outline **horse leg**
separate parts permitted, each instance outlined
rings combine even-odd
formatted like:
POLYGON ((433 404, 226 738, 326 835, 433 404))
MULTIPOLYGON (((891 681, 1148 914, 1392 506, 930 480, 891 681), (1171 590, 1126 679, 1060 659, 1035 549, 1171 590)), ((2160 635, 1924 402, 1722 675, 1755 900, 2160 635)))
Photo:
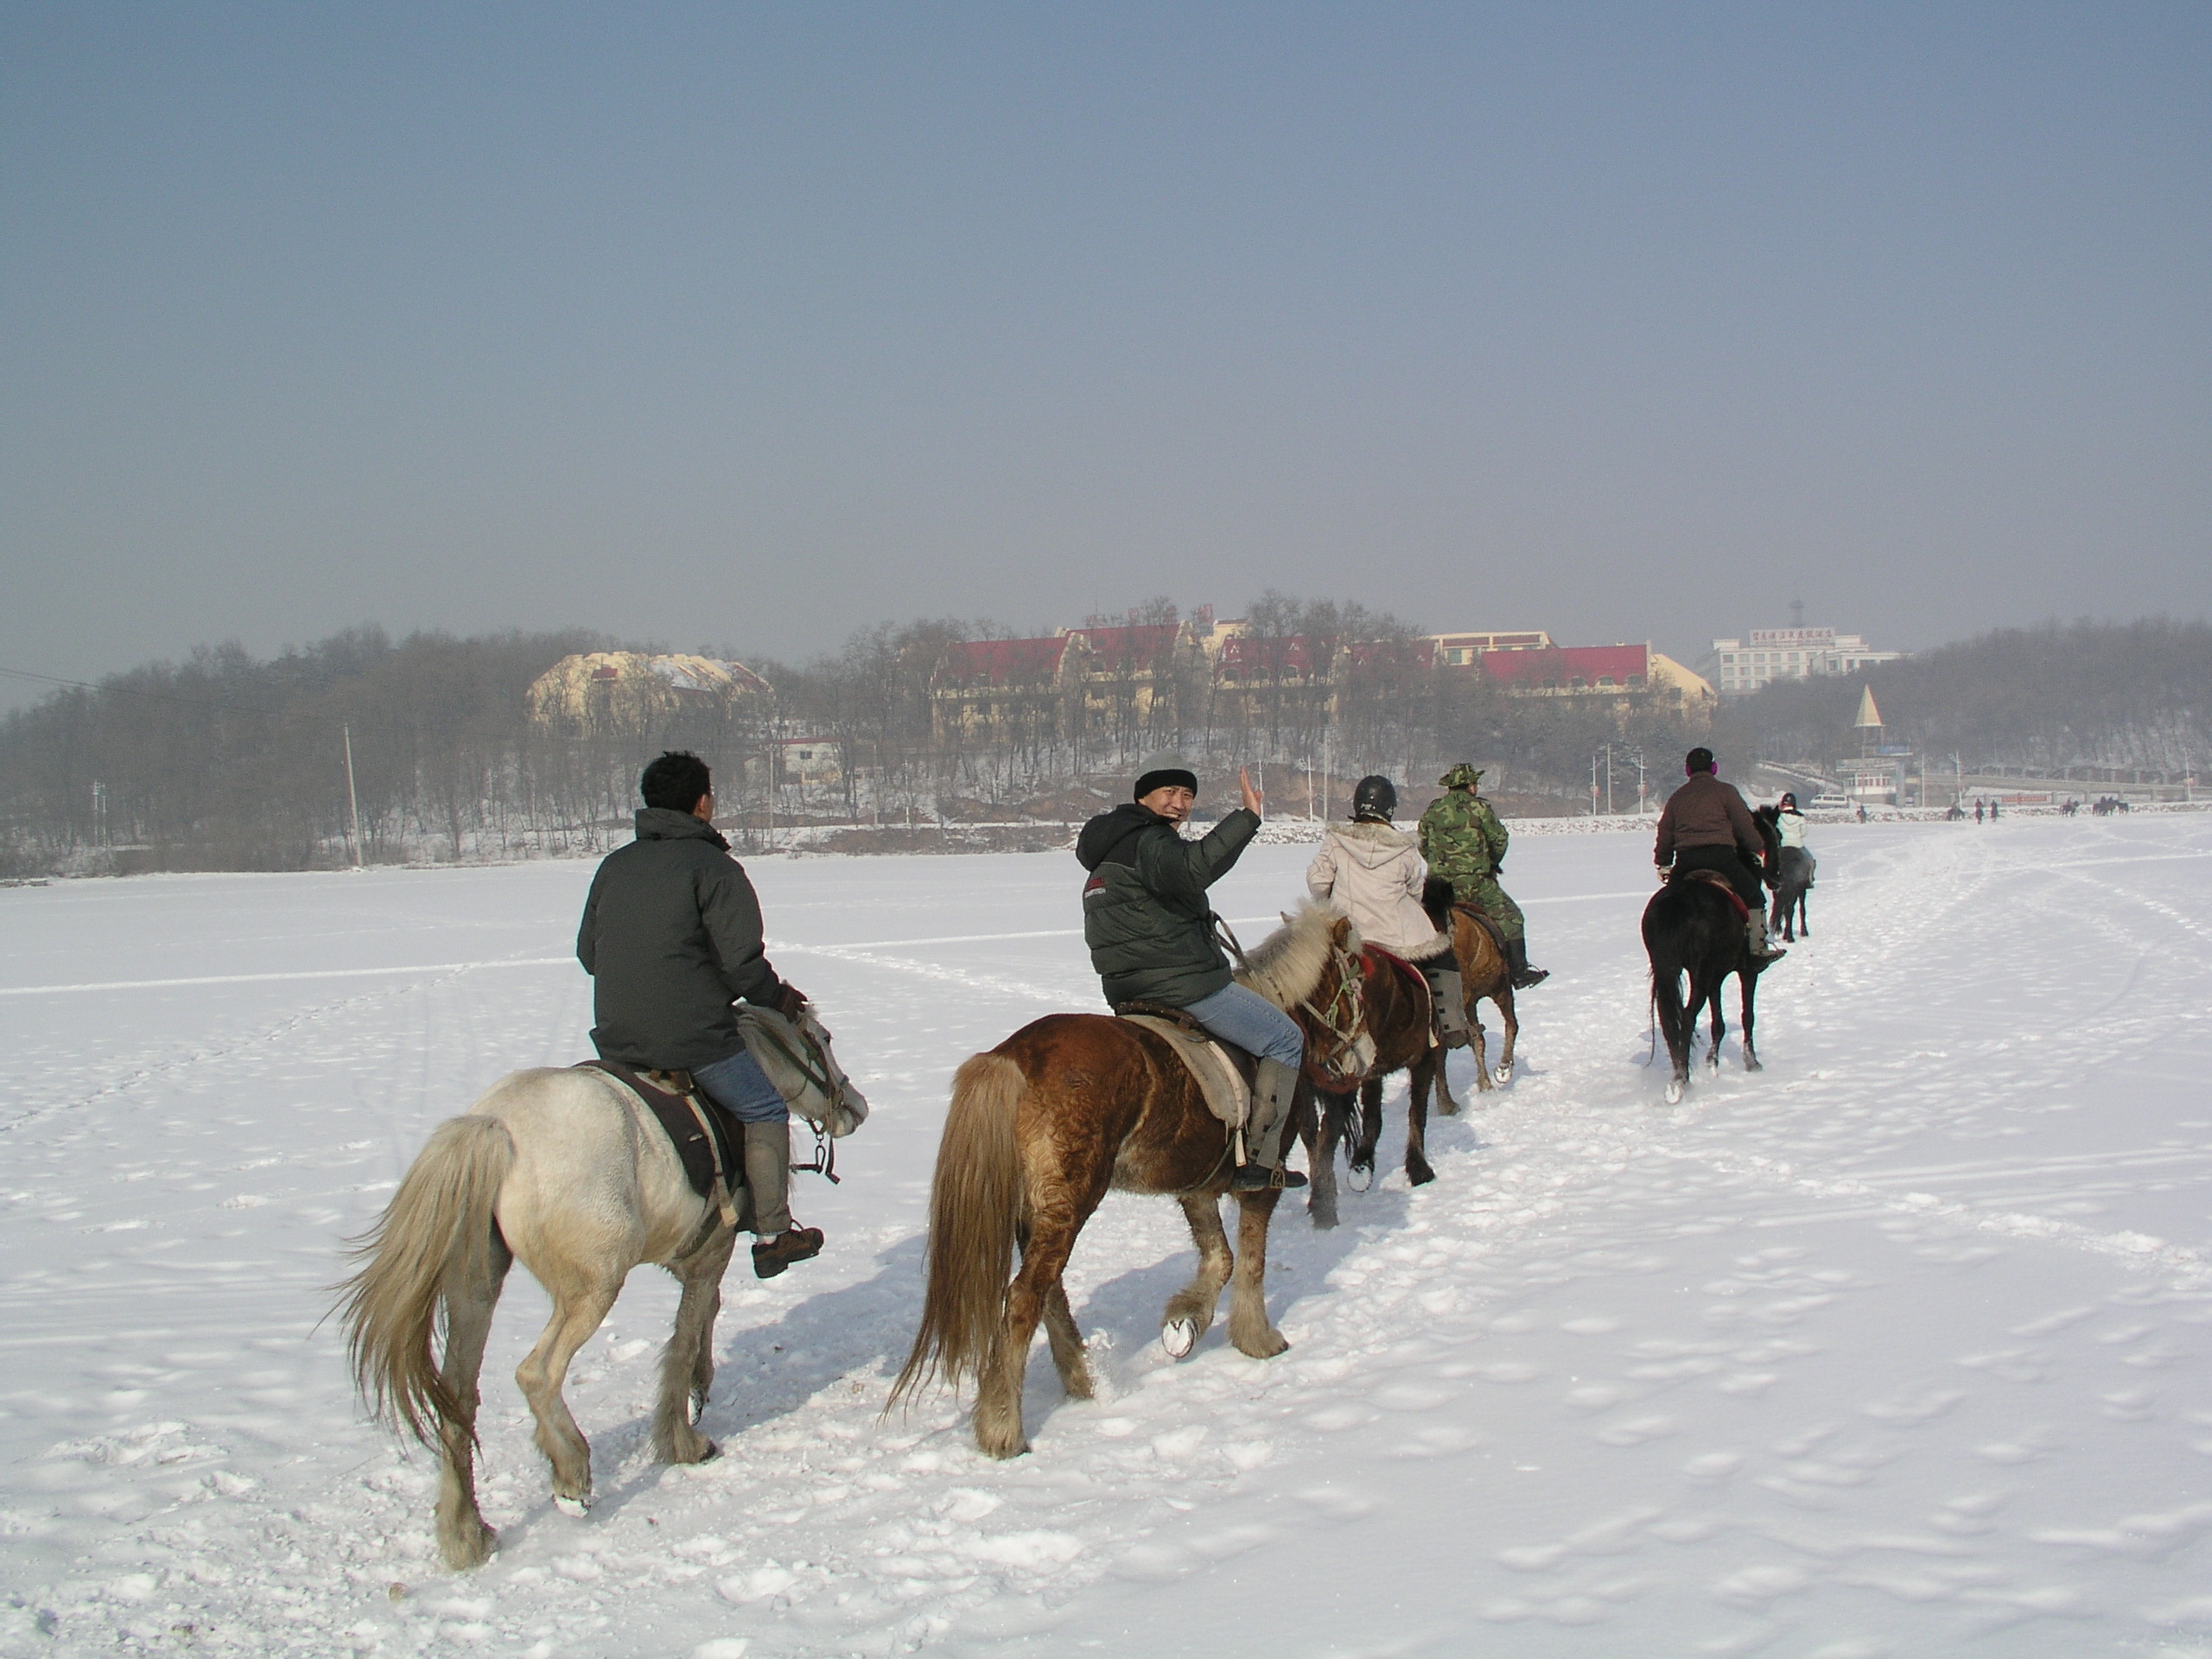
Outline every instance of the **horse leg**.
POLYGON ((448 1567, 459 1571, 482 1564, 496 1547, 496 1534, 482 1519, 477 1505, 474 1473, 475 1423, 479 1407, 480 1368, 493 1313, 512 1256, 496 1238, 489 1260, 474 1262, 446 1286, 446 1338, 441 1369, 442 1379, 462 1413, 461 1419, 440 1421, 441 1471, 435 1522, 442 1558, 448 1567))
POLYGON ((1518 1027, 1514 993, 1509 982, 1503 985, 1494 1001, 1501 1016, 1503 1035, 1501 1056, 1494 1080, 1501 1085, 1510 1083, 1513 1076, 1518 1027))
POLYGON ((1255 1358, 1271 1357, 1285 1351, 1290 1344, 1268 1320, 1264 1283, 1268 1228, 1279 1192, 1272 1190, 1237 1194, 1240 1209, 1238 1256, 1234 1267, 1228 1331, 1230 1342, 1239 1351, 1255 1358))
POLYGON ((1354 1191, 1363 1191, 1371 1185, 1382 1121, 1382 1084, 1380 1077, 1363 1081, 1358 1092, 1359 1108, 1358 1135, 1351 1159, 1351 1166, 1355 1173, 1354 1191))
MULTIPOLYGON (((1436 1051, 1433 1071, 1436 1109, 1441 1116, 1459 1116, 1461 1110, 1460 1103, 1451 1093, 1448 1084, 1448 1066, 1444 1051, 1436 1051)), ((1473 1033, 1471 1022, 1470 1039, 1473 1041, 1473 1033)), ((1478 1065, 1482 1065, 1478 1050, 1478 1065)))
POLYGON ((1062 1281, 1056 1278, 1046 1294, 1042 1317, 1055 1367, 1067 1396, 1077 1401, 1094 1398, 1095 1389, 1087 1365, 1087 1354, 1062 1281))
POLYGON ((1309 1175, 1308 1214, 1316 1230, 1333 1229, 1338 1223, 1338 1192, 1335 1159, 1342 1137, 1342 1125, 1330 1098, 1315 1090, 1303 1091, 1307 1103, 1300 1120, 1301 1134, 1306 1142, 1309 1175))
POLYGON ((1760 1071, 1763 1067, 1756 1054, 1754 1044, 1754 1014, 1755 989, 1758 976, 1756 972, 1739 974, 1741 1034, 1740 1038, 1745 1069, 1750 1072, 1760 1071))
POLYGON ((1405 1170, 1411 1185, 1425 1185, 1434 1179, 1434 1173, 1424 1154, 1430 1082, 1440 1069, 1437 1059, 1441 1051, 1432 1050, 1408 1069, 1409 1097, 1405 1170))
MULTIPOLYGON (((1007 1289, 997 1344, 982 1369, 974 1414, 977 1446, 988 1455, 1009 1459, 1030 1449, 1023 1423, 1022 1403, 1028 1357, 1036 1331, 1056 1291, 1065 1304, 1060 1280, 1079 1224, 1065 1201, 1032 1215, 1020 1265, 1007 1289)), ((1074 1333, 1071 1313, 1067 1319, 1069 1334, 1074 1333)))
MULTIPOLYGON (((1198 1251, 1198 1269, 1191 1283, 1172 1298, 1162 1315, 1161 1343, 1172 1357, 1180 1358, 1191 1352, 1212 1322, 1220 1293, 1231 1276, 1233 1263, 1216 1195, 1188 1194, 1179 1198, 1198 1251)), ((1272 1191, 1264 1195, 1271 1199, 1277 1195, 1272 1191)))
POLYGON ((1810 938, 1809 920, 1807 893, 1801 892, 1798 901, 1799 923, 1798 931, 1804 938, 1810 938))
POLYGON ((707 1403, 713 1376, 712 1334, 721 1303, 720 1283, 733 1251, 736 1234, 718 1232, 719 1236, 683 1262, 670 1264, 683 1287, 671 1339, 663 1351, 660 1389, 652 1432, 657 1457, 673 1465, 699 1463, 713 1459, 719 1448, 695 1426, 707 1403))
POLYGON ((1711 1045, 1708 1058, 1708 1067, 1717 1073, 1721 1065, 1721 1048, 1726 1032, 1723 1001, 1721 995, 1726 976, 1713 980, 1707 992, 1711 1019, 1711 1045))
POLYGON ((1480 996, 1475 988, 1484 982, 1468 969, 1463 967, 1463 981, 1466 988, 1466 1010, 1471 1053, 1475 1063, 1478 1093, 1491 1091, 1494 1086, 1487 1058, 1486 1034, 1478 1011, 1480 996))
POLYGON ((555 1296, 555 1310, 535 1347, 515 1372, 536 1421, 536 1443, 551 1464, 553 1496, 557 1505, 570 1515, 582 1515, 588 1508, 592 1485, 588 1444, 567 1407, 562 1390, 573 1357, 601 1326, 620 1293, 620 1277, 547 1286, 555 1296))

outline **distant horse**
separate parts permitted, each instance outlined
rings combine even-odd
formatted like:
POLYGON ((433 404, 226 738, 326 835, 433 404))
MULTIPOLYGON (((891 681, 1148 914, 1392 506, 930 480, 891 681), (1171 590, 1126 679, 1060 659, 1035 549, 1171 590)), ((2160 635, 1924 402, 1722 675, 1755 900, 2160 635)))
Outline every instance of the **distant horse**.
MULTIPOLYGON (((934 1378, 956 1385, 969 1373, 978 1379, 972 1429, 983 1452, 1005 1459, 1028 1450, 1020 1404, 1027 1357, 1040 1319, 1063 1388, 1075 1400, 1092 1397, 1092 1382, 1061 1277, 1078 1234, 1109 1188, 1178 1198, 1198 1249, 1198 1274, 1162 1313, 1161 1344, 1173 1357, 1186 1356, 1211 1324, 1223 1286, 1231 1286, 1229 1340, 1245 1355, 1268 1358, 1288 1346, 1267 1318, 1264 1287, 1267 1235, 1280 1190, 1239 1193, 1238 1255, 1230 1252, 1218 1206, 1231 1174, 1230 1141, 1188 1070, 1167 1039, 1129 1020, 1098 1014, 1054 1014, 1030 1023, 989 1052, 971 1056, 957 1072, 933 1177, 924 1307, 915 1341, 890 1395, 893 1406, 934 1378)), ((1363 989, 1357 934, 1347 920, 1322 907, 1308 906, 1250 953, 1237 978, 1298 1020, 1307 1041, 1306 1077, 1337 1089, 1372 1065, 1373 1042, 1361 1029, 1363 989)))
POLYGON ((1745 1071, 1761 1071, 1753 1044, 1756 979, 1767 963, 1751 953, 1743 905, 1720 878, 1688 874, 1674 876, 1650 899, 1643 915, 1642 931, 1651 968, 1651 997, 1673 1066, 1665 1096, 1670 1104, 1681 1101, 1689 1079, 1689 1059, 1699 1013, 1709 1004, 1713 1016, 1709 1065, 1717 1071, 1725 1026, 1719 995, 1723 981, 1732 973, 1738 978, 1741 998, 1741 1046, 1745 1071), (1689 984, 1687 999, 1681 988, 1686 976, 1689 984))
POLYGON ((1430 1087, 1441 1083, 1441 1052, 1432 1042, 1432 997, 1427 982, 1413 966, 1371 945, 1363 950, 1364 1028, 1374 1042, 1374 1058, 1363 1075, 1350 1079, 1357 1091, 1313 1089, 1313 1111, 1300 1114, 1300 1130, 1306 1148, 1311 1185, 1306 1207, 1316 1228, 1332 1228, 1338 1224, 1335 1153, 1340 1142, 1349 1142, 1349 1184, 1354 1192, 1365 1192, 1372 1184, 1385 1077, 1402 1070, 1408 1073, 1408 1122, 1405 1166, 1409 1183, 1418 1185, 1435 1179, 1424 1154, 1430 1087), (1352 1109, 1356 1096, 1362 1108, 1355 1128, 1352 1109))
POLYGON ((652 1436, 656 1454, 669 1463, 702 1463, 718 1449, 694 1424, 713 1381, 712 1330, 735 1236, 711 1201, 693 1191, 671 1138, 632 1090, 596 1069, 519 1071, 499 1081, 468 1113, 438 1126, 357 1253, 365 1263, 345 1285, 340 1306, 357 1382, 376 1414, 442 1453, 435 1529, 443 1561, 455 1570, 481 1564, 497 1541, 478 1510, 474 1478, 480 1368, 495 1306, 511 1263, 518 1257, 552 1297, 553 1316, 515 1375, 536 1421, 536 1443, 550 1462, 555 1502, 575 1515, 588 1507, 592 1484, 589 1447, 562 1396, 572 1358, 603 1322, 631 1268, 645 1262, 664 1266, 683 1287, 671 1338, 664 1351, 652 1436), (433 1343, 442 1332, 442 1359, 433 1363, 433 1343))
POLYGON ((1800 933, 1809 938, 1809 925, 1806 896, 1815 881, 1817 861, 1808 849, 1779 845, 1778 807, 1764 804, 1753 811, 1772 855, 1769 884, 1774 893, 1769 928, 1788 943, 1793 943, 1800 933))
MULTIPOLYGON (((1478 1092, 1511 1082, 1518 1028, 1511 973, 1492 922, 1476 904, 1454 900, 1449 880, 1431 875, 1425 887, 1421 901, 1433 925, 1451 937, 1462 982, 1478 1092), (1499 1062, 1494 1071, 1488 1066, 1486 1037, 1477 1005, 1485 997, 1494 1004, 1501 1019, 1503 1034, 1499 1062)), ((1456 1115, 1460 1108, 1450 1093, 1445 1067, 1439 1065, 1439 1109, 1444 1116, 1456 1115)))

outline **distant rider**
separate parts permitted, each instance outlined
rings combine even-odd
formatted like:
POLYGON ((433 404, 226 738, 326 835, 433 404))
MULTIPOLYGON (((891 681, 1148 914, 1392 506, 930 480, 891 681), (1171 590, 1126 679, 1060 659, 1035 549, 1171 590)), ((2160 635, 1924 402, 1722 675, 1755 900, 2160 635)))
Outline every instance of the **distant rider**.
POLYGON ((1419 823, 1419 849, 1434 874, 1452 882, 1455 900, 1474 905, 1497 923, 1503 938, 1514 989, 1527 989, 1548 978, 1548 971, 1530 967, 1528 958, 1523 914, 1496 880, 1510 838, 1491 804, 1476 791, 1483 770, 1460 762, 1438 780, 1446 792, 1429 805, 1419 823))
POLYGON ((807 1001, 798 988, 780 981, 765 957, 761 912, 750 880, 712 824, 715 804, 709 767, 695 754, 669 751, 648 765, 642 774, 635 840, 603 860, 593 880, 577 939, 576 956, 594 981, 594 1044, 601 1058, 635 1070, 688 1071, 695 1084, 742 1125, 743 1178, 752 1202, 754 1272, 766 1280, 819 1254, 824 1241, 821 1230, 795 1226, 789 1212, 789 1113, 783 1098, 742 1044, 733 1006, 737 998, 794 1018, 807 1001))
POLYGON ((1306 875, 1308 889, 1318 899, 1326 900, 1354 923, 1362 938, 1416 964, 1429 984, 1439 1042, 1446 1049, 1467 1046, 1469 1037, 1462 982, 1450 938, 1436 929, 1421 902, 1429 868, 1417 849, 1414 838, 1391 826, 1396 802, 1395 787, 1387 777, 1372 775, 1362 779, 1354 790, 1352 823, 1329 826, 1306 875))
POLYGON ((1160 755, 1146 760, 1133 788, 1133 801, 1090 820, 1079 836, 1076 854, 1090 875, 1083 893, 1085 941, 1110 1006, 1149 1002, 1185 1011, 1217 1038, 1255 1055, 1258 1063, 1250 1121, 1239 1146, 1230 1186, 1238 1192, 1304 1186, 1304 1176, 1282 1168, 1283 1146, 1303 1056, 1303 1035, 1295 1021, 1260 995, 1236 982, 1217 936, 1206 890, 1232 867, 1259 827, 1264 799, 1240 769, 1241 808, 1228 813, 1203 839, 1187 841, 1179 833, 1196 799, 1197 778, 1178 756, 1160 755))
POLYGON ((1711 870, 1724 875, 1748 910, 1747 937, 1752 955, 1767 960, 1777 959, 1787 953, 1770 942, 1760 873, 1765 861, 1765 842, 1757 823, 1736 788, 1718 779, 1713 752, 1702 747, 1690 750, 1685 759, 1686 781, 1669 798, 1659 821, 1653 858, 1662 880, 1695 870, 1711 870))

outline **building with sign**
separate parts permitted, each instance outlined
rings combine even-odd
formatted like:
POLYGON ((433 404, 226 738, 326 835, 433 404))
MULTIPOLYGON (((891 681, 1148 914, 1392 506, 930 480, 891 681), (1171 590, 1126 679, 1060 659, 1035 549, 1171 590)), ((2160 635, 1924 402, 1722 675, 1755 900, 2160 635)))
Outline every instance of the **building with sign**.
POLYGON ((1872 649, 1860 634, 1839 632, 1831 627, 1794 627, 1753 630, 1747 638, 1716 639, 1698 667, 1722 696, 1749 693, 1775 681, 1852 675, 1874 664, 1899 659, 1905 653, 1872 649))

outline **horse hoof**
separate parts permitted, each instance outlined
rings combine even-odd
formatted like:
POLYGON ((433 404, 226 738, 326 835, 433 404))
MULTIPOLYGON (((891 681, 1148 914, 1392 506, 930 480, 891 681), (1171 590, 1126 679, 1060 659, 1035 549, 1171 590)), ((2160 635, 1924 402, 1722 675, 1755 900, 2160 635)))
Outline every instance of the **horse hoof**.
POLYGON ((1687 1084, 1681 1080, 1670 1080, 1666 1086, 1665 1097, 1668 1104, 1679 1103, 1683 1097, 1687 1084))
POLYGON ((1497 1085, 1501 1087, 1510 1084, 1513 1078, 1514 1070, 1512 1065, 1505 1065, 1497 1068, 1494 1074, 1494 1080, 1497 1085))
POLYGON ((1195 1321, 1186 1319, 1176 1319, 1166 1322, 1161 1329, 1160 1340, 1163 1348, 1171 1358, 1179 1359, 1190 1354, 1195 1346, 1198 1333, 1195 1321))
POLYGON ((1433 1182, 1436 1179, 1433 1169, 1424 1164, 1408 1171, 1409 1185, 1417 1186, 1433 1182))
POLYGON ((563 1513, 573 1518, 582 1519, 588 1516, 590 1506, 589 1497, 569 1497, 556 1495, 554 1499, 555 1505, 563 1513))
POLYGON ((1351 1191, 1357 1193, 1363 1193, 1371 1188, 1374 1179, 1374 1170, 1372 1166, 1352 1165, 1348 1170, 1346 1184, 1351 1191))
POLYGON ((714 1461, 721 1455, 721 1449, 718 1443, 710 1439, 705 1441, 704 1449, 696 1461, 702 1464, 714 1461))

